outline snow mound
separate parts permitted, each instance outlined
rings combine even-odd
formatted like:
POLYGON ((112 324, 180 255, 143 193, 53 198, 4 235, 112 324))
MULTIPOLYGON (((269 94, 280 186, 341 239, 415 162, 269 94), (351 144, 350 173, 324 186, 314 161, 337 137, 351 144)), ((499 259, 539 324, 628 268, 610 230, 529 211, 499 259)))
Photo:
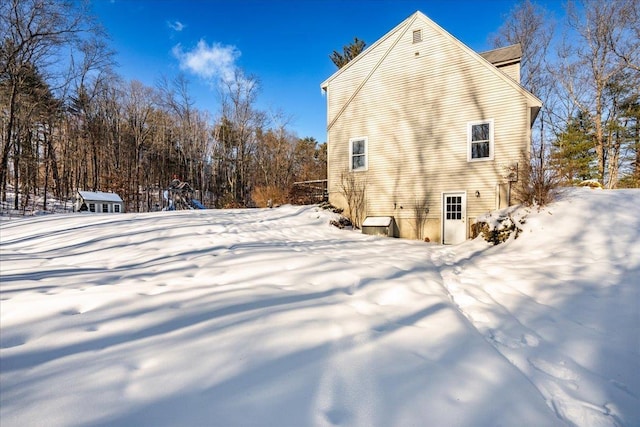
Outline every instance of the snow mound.
POLYGON ((117 215, 49 215, 1 222, 0 235, 0 417, 3 427, 46 424, 50 426, 208 425, 213 426, 402 426, 414 425, 471 426, 632 426, 640 424, 640 339, 638 334, 640 295, 640 190, 599 191, 574 189, 548 208, 529 212, 519 238, 495 247, 478 238, 453 247, 371 236, 329 225, 338 215, 315 207, 283 206, 276 209, 199 210, 117 215))

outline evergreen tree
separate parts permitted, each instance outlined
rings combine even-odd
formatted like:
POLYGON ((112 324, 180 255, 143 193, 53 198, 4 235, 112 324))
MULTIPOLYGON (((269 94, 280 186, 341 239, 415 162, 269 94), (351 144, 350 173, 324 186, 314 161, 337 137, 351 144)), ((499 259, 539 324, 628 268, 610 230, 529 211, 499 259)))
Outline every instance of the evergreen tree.
POLYGON ((622 167, 620 173, 619 187, 634 188, 640 187, 640 95, 637 91, 626 97, 620 106, 622 112, 620 123, 622 136, 624 143, 623 151, 622 167))
POLYGON ((343 52, 342 54, 334 50, 335 51, 329 56, 332 61, 339 69, 343 67, 352 60, 364 50, 366 46, 366 42, 355 37, 353 42, 347 45, 343 46, 343 52))
POLYGON ((579 113, 578 116, 570 119, 564 131, 559 134, 552 145, 552 161, 562 180, 569 184, 596 178, 597 174, 596 164, 597 160, 593 140, 593 126, 579 113))

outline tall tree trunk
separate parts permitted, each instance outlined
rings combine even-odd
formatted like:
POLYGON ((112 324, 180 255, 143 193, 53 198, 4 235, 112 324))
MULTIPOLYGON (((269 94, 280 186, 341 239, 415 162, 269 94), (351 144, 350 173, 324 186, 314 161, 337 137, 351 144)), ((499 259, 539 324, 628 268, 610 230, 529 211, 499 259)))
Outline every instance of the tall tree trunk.
POLYGON ((8 175, 9 155, 13 144, 12 140, 14 137, 13 130, 15 123, 17 88, 17 83, 14 78, 12 81, 9 106, 9 117, 6 132, 6 139, 3 145, 2 159, 0 166, 0 182, 2 194, 1 196, 3 202, 7 202, 6 190, 8 175))
POLYGON ((20 144, 14 143, 13 146, 14 151, 13 155, 14 183, 13 182, 14 188, 14 209, 17 210, 19 209, 19 202, 18 200, 20 191, 19 190, 19 162, 20 156, 19 152, 20 148, 20 144))
POLYGON ((636 118, 635 125, 635 130, 634 141, 633 146, 635 150, 635 157, 634 162, 633 175, 635 178, 635 186, 640 188, 640 119, 636 118))

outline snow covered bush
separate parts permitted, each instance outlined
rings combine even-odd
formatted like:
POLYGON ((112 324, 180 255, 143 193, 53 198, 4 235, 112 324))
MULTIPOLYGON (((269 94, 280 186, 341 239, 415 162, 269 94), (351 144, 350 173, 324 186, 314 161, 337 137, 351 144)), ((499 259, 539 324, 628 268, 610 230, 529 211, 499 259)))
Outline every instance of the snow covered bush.
POLYGON ((593 189, 602 189, 604 188, 602 184, 596 180, 592 179, 590 180, 585 180, 580 182, 577 186, 580 187, 587 187, 593 189))
POLYGON ((341 216, 339 219, 330 221, 330 224, 338 228, 342 229, 350 227, 354 226, 353 225, 349 219, 345 217, 341 216))
POLYGON ((521 227, 526 221, 526 212, 522 209, 511 207, 478 217, 475 224, 475 235, 482 235, 484 240, 495 245, 503 243, 513 236, 513 239, 516 239, 522 231, 521 227))
POLYGON ((336 214, 336 218, 331 220, 330 224, 338 228, 343 229, 348 227, 352 227, 353 225, 350 220, 346 217, 342 215, 343 209, 338 208, 334 206, 328 202, 323 202, 318 205, 318 207, 324 210, 327 210, 335 214, 336 214))

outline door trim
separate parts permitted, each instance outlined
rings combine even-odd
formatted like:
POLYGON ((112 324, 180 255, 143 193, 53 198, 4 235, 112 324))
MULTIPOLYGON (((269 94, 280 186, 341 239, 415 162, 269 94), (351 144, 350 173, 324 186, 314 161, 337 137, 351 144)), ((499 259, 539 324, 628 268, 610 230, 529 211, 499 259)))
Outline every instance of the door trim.
POLYGON ((451 190, 447 191, 443 191, 441 194, 441 244, 455 244, 460 243, 468 238, 467 213, 467 194, 466 190, 451 190), (461 202, 462 205, 461 210, 461 217, 464 229, 464 233, 462 241, 460 242, 449 243, 445 241, 446 207, 447 209, 445 197, 454 195, 462 197, 461 202))

